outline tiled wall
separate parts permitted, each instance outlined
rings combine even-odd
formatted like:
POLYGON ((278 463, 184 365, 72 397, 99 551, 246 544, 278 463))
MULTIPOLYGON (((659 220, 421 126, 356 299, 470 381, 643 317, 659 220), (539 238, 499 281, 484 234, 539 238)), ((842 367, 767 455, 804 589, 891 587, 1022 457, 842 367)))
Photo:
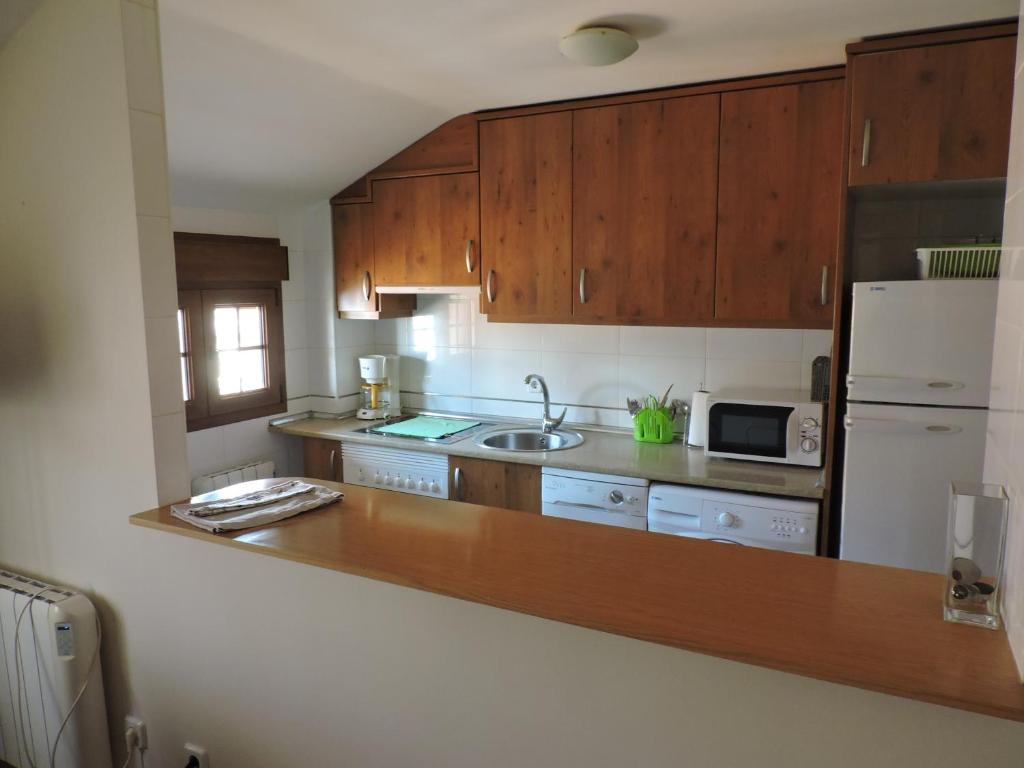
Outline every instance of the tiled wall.
POLYGON ((189 489, 185 436, 185 415, 178 370, 178 344, 176 324, 177 300, 171 225, 158 19, 155 3, 123 0, 121 4, 133 173, 144 307, 158 497, 161 504, 180 499, 189 489))
POLYGON ((1004 224, 1004 261, 1001 278, 997 313, 989 423, 985 468, 986 481, 1004 484, 1010 496, 1010 520, 1006 558, 1003 604, 1007 631, 1024 682, 1024 252, 1024 113, 1024 36, 1018 39, 1017 66, 1014 95, 1010 154, 1004 224))
MULTIPOLYGON (((339 330, 339 337, 353 329, 361 343, 366 337, 359 325, 372 325, 372 342, 361 350, 401 354, 403 402, 411 406, 497 415, 533 417, 539 415, 539 396, 528 392, 523 380, 528 373, 541 373, 548 382, 553 401, 569 406, 569 421, 623 427, 630 425, 624 399, 662 393, 671 383, 674 396, 688 401, 702 381, 708 389, 735 386, 809 388, 812 359, 830 351, 830 331, 726 329, 490 323, 478 310, 478 298, 462 296, 421 296, 414 318, 345 324, 339 330)), ((339 392, 357 392, 359 371, 352 355, 338 349, 339 392)))
POLYGON ((998 238, 1002 230, 1004 190, 1000 182, 986 182, 967 186, 961 185, 927 193, 899 190, 897 199, 892 198, 892 193, 886 198, 855 199, 852 216, 851 272, 853 281, 899 280, 916 279, 918 275, 917 248, 938 246, 975 241, 990 242, 998 238))

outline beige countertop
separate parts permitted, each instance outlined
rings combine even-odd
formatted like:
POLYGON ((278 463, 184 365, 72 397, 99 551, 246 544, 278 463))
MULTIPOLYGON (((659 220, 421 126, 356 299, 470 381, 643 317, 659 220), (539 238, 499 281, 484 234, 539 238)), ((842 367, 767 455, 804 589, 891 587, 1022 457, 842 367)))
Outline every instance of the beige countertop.
MULTIPOLYGON (((706 457, 701 449, 689 448, 681 441, 663 445, 637 442, 628 434, 575 428, 586 438, 582 445, 568 450, 523 453, 490 449, 477 446, 471 437, 449 444, 432 443, 408 438, 370 436, 353 432, 371 423, 350 417, 336 418, 309 418, 270 426, 272 431, 295 436, 326 439, 434 453, 636 477, 657 481, 791 497, 821 499, 825 490, 818 485, 821 469, 711 458, 706 457)), ((481 420, 521 427, 524 422, 483 417, 481 420)))

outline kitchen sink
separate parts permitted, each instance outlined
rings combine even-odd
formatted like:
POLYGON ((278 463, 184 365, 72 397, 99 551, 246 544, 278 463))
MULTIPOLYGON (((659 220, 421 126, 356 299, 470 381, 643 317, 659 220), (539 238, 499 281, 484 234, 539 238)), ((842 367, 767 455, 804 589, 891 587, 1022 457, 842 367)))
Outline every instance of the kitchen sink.
POLYGON ((583 436, 576 432, 559 429, 547 433, 535 428, 515 428, 479 434, 474 441, 479 446, 490 449, 520 452, 547 451, 570 449, 578 446, 584 442, 583 436))

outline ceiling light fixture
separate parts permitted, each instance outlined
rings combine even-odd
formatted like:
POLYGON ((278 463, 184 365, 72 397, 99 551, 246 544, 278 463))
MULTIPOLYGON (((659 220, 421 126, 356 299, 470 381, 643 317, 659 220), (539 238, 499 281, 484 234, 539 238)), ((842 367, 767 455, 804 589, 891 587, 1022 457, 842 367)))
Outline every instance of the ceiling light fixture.
POLYGON ((620 29, 612 27, 595 26, 582 28, 562 38, 559 44, 559 49, 564 56, 572 61, 590 66, 603 66, 620 62, 634 53, 639 47, 637 40, 630 34, 620 29))

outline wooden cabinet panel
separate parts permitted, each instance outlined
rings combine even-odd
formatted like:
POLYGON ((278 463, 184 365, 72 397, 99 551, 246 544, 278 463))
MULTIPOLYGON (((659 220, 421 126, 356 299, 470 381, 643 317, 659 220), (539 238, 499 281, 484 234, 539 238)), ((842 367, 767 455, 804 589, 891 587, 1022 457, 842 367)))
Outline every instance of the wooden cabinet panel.
POLYGON ((373 229, 376 284, 384 286, 434 285, 479 285, 478 245, 479 241, 479 212, 478 177, 476 172, 374 181, 373 186, 373 229))
POLYGON ((565 112, 485 121, 480 123, 481 275, 485 289, 481 301, 482 311, 493 320, 564 320, 572 317, 571 281, 572 248, 572 113, 565 112))
POLYGON ((831 80, 722 94, 721 116, 715 318, 725 322, 829 328, 832 320, 832 281, 838 251, 842 152, 843 80, 831 80))
POLYGON ((715 94, 581 110, 573 113, 573 280, 573 314, 574 318, 672 324, 703 323, 711 320, 714 312, 714 275, 719 117, 719 95, 715 94))
POLYGON ((379 295, 375 293, 375 280, 373 214, 373 204, 369 203, 332 205, 332 221, 335 282, 338 311, 348 317, 371 319, 390 317, 409 316, 415 308, 415 295, 379 295))
POLYGON ((537 466, 498 461, 449 456, 449 494, 451 499, 481 505, 498 507, 533 513, 541 513, 541 468, 537 466))
POLYGON ((332 217, 337 305, 338 311, 374 311, 377 307, 376 298, 373 292, 374 249, 373 234, 373 204, 347 204, 332 206, 332 217))
POLYGON ((849 153, 849 184, 854 185, 1002 177, 1007 175, 1008 149, 1016 37, 999 37, 988 39, 859 55, 851 59, 851 136, 849 153))
POLYGON ((304 476, 315 479, 342 482, 342 477, 341 445, 339 441, 316 438, 303 438, 303 444, 304 476))

